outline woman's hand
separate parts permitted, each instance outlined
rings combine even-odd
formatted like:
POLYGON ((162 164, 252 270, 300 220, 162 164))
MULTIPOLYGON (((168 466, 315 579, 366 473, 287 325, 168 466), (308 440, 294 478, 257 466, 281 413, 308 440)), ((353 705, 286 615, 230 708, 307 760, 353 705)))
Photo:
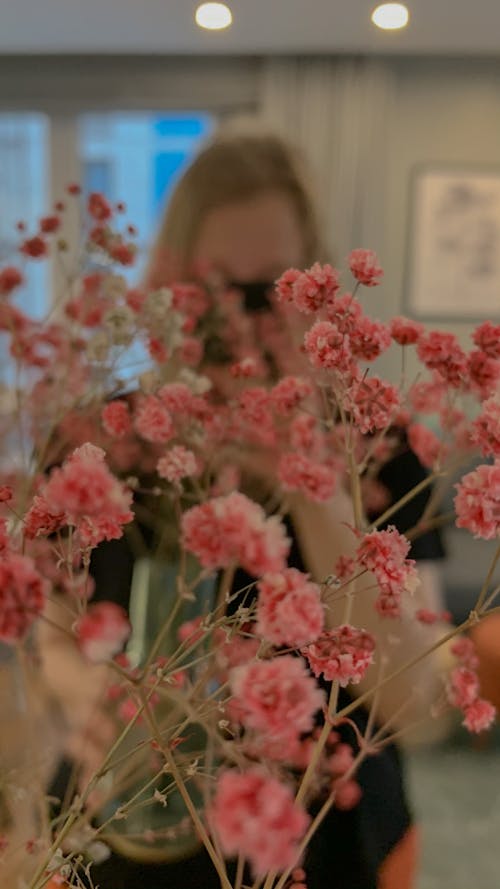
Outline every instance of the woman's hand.
MULTIPOLYGON (((374 688, 380 678, 394 673, 435 643, 450 629, 441 622, 425 627, 413 615, 418 608, 441 611, 439 576, 435 567, 427 562, 417 565, 420 576, 420 584, 414 594, 404 598, 401 619, 394 621, 380 616, 374 606, 378 591, 374 577, 367 572, 354 585, 349 622, 372 633, 377 643, 376 663, 367 671, 362 681, 350 690, 358 696, 374 688)), ((441 717, 416 728, 416 724, 430 716, 431 710, 443 692, 443 673, 451 664, 449 644, 445 644, 384 685, 376 696, 376 720, 381 725, 390 719, 392 732, 404 728, 411 743, 438 740, 446 735, 450 728, 450 719, 441 717)), ((358 541, 350 529, 355 524, 351 499, 346 490, 340 489, 327 503, 315 503, 295 494, 291 503, 292 516, 306 564, 314 580, 321 583, 333 572, 336 561, 340 555, 353 556, 358 541)), ((327 607, 327 625, 334 626, 344 622, 346 597, 331 601, 327 607)), ((369 710, 375 697, 374 693, 365 704, 369 710)))
POLYGON ((99 768, 116 735, 116 725, 106 704, 107 690, 112 680, 111 668, 104 664, 92 664, 84 659, 71 632, 71 616, 62 603, 50 602, 46 614, 51 623, 41 621, 38 631, 42 673, 44 683, 62 712, 66 733, 62 749, 81 767, 80 786, 84 785, 99 768))

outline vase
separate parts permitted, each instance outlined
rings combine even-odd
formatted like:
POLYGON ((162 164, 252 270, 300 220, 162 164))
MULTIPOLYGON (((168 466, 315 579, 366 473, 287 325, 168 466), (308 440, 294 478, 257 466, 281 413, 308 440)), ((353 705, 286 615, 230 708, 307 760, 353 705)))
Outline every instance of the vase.
MULTIPOLYGON (((157 780, 152 780, 161 766, 160 753, 155 753, 150 744, 151 733, 142 721, 134 725, 115 754, 122 764, 120 769, 111 769, 104 782, 113 795, 111 801, 102 808, 100 821, 109 819, 117 810, 126 812, 126 817, 113 819, 105 833, 106 841, 123 856, 140 862, 168 862, 188 857, 199 848, 200 843, 179 790, 171 790, 163 800, 164 789, 173 778, 166 772, 157 780), (126 806, 134 798, 133 808, 126 806)), ((140 668, 147 663, 152 647, 156 642, 154 658, 170 658, 178 647, 178 630, 183 623, 210 612, 213 606, 215 579, 205 579, 195 587, 193 597, 178 601, 177 579, 179 564, 152 558, 140 558, 135 562, 131 590, 130 606, 131 634, 127 648, 127 654, 132 668, 140 668), (157 634, 170 618, 168 632, 162 634, 160 645, 157 634)), ((157 723, 165 730, 172 721, 178 722, 186 715, 167 699, 155 704, 154 713, 157 723)), ((203 727, 190 721, 182 747, 182 754, 205 750, 206 738, 203 727)), ((198 576, 201 566, 193 559, 189 559, 186 566, 186 579, 188 583, 198 576)), ((189 790, 192 801, 199 810, 203 805, 203 791, 190 782, 189 790)))

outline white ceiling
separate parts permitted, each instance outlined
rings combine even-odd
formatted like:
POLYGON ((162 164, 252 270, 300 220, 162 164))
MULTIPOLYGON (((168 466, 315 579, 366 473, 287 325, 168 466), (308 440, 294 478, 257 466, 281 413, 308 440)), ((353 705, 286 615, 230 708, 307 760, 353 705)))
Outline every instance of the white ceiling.
POLYGON ((406 0, 411 16, 410 25, 402 32, 381 32, 370 23, 370 14, 377 0, 227 0, 233 11, 234 25, 226 32, 202 32, 193 22, 196 0, 0 0, 0 53, 186 53, 191 54, 367 52, 380 53, 441 53, 496 54, 500 52, 500 0, 406 0))

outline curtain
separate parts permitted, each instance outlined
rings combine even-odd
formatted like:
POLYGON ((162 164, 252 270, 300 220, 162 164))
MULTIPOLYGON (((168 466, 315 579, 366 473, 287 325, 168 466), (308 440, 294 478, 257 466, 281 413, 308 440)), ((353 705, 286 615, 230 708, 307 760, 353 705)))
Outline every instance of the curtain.
POLYGON ((332 58, 271 58, 263 62, 260 96, 259 116, 276 131, 293 142, 303 153, 310 166, 324 227, 324 239, 331 258, 341 264, 351 248, 368 246, 381 251, 384 247, 381 227, 384 217, 382 204, 386 179, 385 148, 388 135, 388 115, 392 94, 393 68, 382 59, 332 58))

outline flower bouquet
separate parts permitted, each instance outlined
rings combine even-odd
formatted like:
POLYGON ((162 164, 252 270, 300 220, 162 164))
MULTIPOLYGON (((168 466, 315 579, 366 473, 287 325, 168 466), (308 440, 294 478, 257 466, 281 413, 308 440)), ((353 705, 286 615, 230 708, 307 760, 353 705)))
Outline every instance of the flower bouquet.
POLYGON ((19 255, 0 271, 0 333, 6 354, 0 402, 0 433, 3 440, 0 485, 0 624, 9 729, 1 746, 0 855, 13 887, 93 886, 93 865, 115 848, 142 858, 185 855, 202 842, 225 889, 302 887, 307 877, 307 846, 330 810, 354 807, 360 799, 357 769, 416 723, 457 707, 467 728, 476 733, 492 725, 495 709, 480 696, 474 648, 464 631, 495 608, 494 567, 500 553, 500 327, 486 322, 474 329, 472 350, 465 352, 454 336, 400 317, 383 324, 367 315, 365 305, 383 273, 369 250, 353 250, 344 276, 329 264, 285 272, 263 312, 247 314, 239 295, 208 273, 164 288, 130 287, 121 271, 135 260, 134 227, 121 222, 126 209, 95 193, 84 200, 72 185, 33 234, 20 229, 19 255), (456 628, 419 598, 419 571, 409 552, 412 539, 455 518, 457 525, 498 545, 469 619, 456 628), (86 760, 59 795, 49 791, 51 777, 74 736, 87 685, 96 691, 91 704, 114 731, 86 760), (428 472, 398 503, 387 504, 377 476, 381 466, 400 448, 403 436, 428 472), (44 320, 34 320, 17 305, 28 265, 52 257, 60 286, 44 320), (404 536, 392 522, 411 497, 433 489, 423 512, 404 536), (456 483, 455 517, 439 513, 445 482, 477 454, 483 460, 456 483), (399 387, 376 375, 374 363, 389 348, 401 350, 402 373, 399 387), (128 606, 107 599, 107 587, 127 560, 132 591, 128 606), (68 245, 64 220, 77 209, 83 217, 81 244, 68 245), (407 680, 428 659, 432 702, 407 680), (404 357, 412 349, 423 367, 415 379, 407 379, 404 357), (435 652, 446 647, 450 664, 439 673, 435 652), (298 538, 307 557, 309 571, 293 555, 298 538), (367 521, 373 500, 378 503, 378 518, 367 521), (102 574, 102 557, 113 570, 102 574))

